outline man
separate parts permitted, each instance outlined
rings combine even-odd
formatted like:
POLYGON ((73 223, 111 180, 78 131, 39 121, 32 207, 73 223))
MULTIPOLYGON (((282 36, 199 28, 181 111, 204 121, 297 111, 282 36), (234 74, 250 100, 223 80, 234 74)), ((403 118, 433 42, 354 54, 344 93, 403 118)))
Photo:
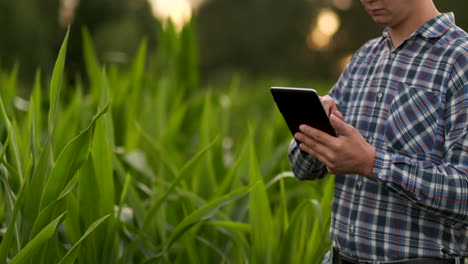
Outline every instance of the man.
POLYGON ((468 255, 468 34, 456 26, 452 13, 440 14, 431 0, 360 0, 374 21, 386 27, 382 37, 370 41, 358 50, 336 84, 321 101, 329 115, 330 121, 339 136, 334 137, 305 125, 301 125, 300 132, 293 137, 302 143, 298 147, 293 140, 289 152, 290 163, 298 179, 319 179, 328 172, 336 174, 334 198, 332 209, 331 237, 333 244, 333 263, 461 263, 468 255))

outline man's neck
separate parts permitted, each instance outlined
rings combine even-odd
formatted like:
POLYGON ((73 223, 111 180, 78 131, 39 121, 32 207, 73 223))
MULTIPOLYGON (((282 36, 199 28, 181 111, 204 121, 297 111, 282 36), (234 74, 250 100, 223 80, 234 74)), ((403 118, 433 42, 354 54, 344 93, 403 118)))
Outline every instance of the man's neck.
POLYGON ((427 22, 440 14, 432 2, 433 1, 429 1, 422 5, 418 8, 405 20, 392 26, 389 26, 393 47, 396 48, 400 46, 406 39, 420 27, 427 22))

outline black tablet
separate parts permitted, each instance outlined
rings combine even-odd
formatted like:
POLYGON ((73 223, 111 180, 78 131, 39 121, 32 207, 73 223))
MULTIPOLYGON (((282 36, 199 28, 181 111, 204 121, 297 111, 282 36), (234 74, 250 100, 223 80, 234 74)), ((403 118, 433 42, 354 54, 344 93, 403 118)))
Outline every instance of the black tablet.
POLYGON ((301 124, 305 124, 325 132, 333 136, 336 136, 335 132, 330 123, 327 115, 322 105, 320 98, 314 89, 306 88, 280 87, 271 87, 270 90, 276 104, 293 136, 297 132, 299 132, 299 127, 301 124))

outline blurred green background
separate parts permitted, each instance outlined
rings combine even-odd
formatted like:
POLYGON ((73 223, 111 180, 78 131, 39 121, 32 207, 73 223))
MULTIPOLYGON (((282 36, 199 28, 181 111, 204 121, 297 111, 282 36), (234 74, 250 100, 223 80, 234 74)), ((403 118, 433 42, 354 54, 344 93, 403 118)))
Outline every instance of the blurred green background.
MULTIPOLYGON (((298 182, 290 171, 287 155, 291 135, 269 95, 268 87, 274 85, 292 85, 314 87, 322 94, 327 92, 354 51, 367 40, 380 35, 383 29, 374 24, 356 0, 73 0, 0 0, 0 199, 0 263, 72 263, 83 264, 106 263, 129 264, 170 263, 319 263, 331 244, 328 238, 334 178, 331 174, 320 181, 298 182)), ((454 10, 460 27, 467 29, 466 1, 439 1, 440 11, 454 10)))
MULTIPOLYGON (((358 0, 152 0, 0 0, 0 68, 11 69, 15 64, 19 65, 19 74, 21 82, 31 82, 38 67, 49 76, 67 26, 71 24, 71 31, 66 69, 68 77, 72 80, 84 76, 81 33, 82 26, 86 25, 94 39, 99 59, 104 63, 109 63, 126 65, 134 55, 142 39, 147 38, 149 54, 158 48, 157 16, 161 22, 171 16, 177 23, 192 17, 195 21, 199 51, 199 68, 203 82, 226 81, 234 73, 253 78, 269 76, 281 76, 292 82, 307 84, 310 80, 333 82, 351 54, 368 39, 379 36, 382 29, 373 23, 358 0)), ((468 29, 468 1, 435 1, 441 12, 454 11, 459 27, 468 29)))

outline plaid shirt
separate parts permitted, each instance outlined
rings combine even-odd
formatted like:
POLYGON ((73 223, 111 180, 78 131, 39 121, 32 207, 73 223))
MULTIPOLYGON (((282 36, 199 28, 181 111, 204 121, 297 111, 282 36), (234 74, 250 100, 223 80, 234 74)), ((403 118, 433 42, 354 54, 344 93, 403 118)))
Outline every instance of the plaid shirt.
MULTIPOLYGON (((353 125, 376 150, 373 174, 376 181, 357 175, 337 175, 332 209, 331 238, 334 246, 346 255, 371 262, 397 260, 426 257, 448 258, 468 255, 468 34, 455 25, 453 13, 447 13, 434 18, 422 26, 397 48, 393 49, 388 28, 384 31, 382 37, 371 40, 358 50, 329 94, 335 99, 348 124, 353 125)), ((293 140, 289 150, 289 158, 296 177, 300 179, 318 179, 326 174, 326 167, 313 157, 301 151, 293 140)))

